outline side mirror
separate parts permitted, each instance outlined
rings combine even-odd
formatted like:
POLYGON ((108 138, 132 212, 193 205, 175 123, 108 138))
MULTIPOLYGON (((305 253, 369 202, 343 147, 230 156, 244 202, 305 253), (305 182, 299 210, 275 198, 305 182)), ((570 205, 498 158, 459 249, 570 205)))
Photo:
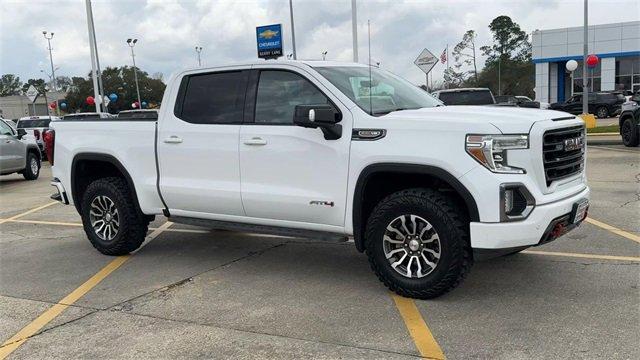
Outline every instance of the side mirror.
POLYGON ((331 105, 325 104, 318 105, 297 105, 295 108, 293 121, 295 125, 307 128, 321 128, 326 140, 335 140, 340 138, 342 134, 342 126, 337 123, 341 121, 341 114, 335 111, 331 105))
POLYGON ((25 130, 21 128, 17 130, 17 139, 20 140, 27 134, 26 130, 25 130))

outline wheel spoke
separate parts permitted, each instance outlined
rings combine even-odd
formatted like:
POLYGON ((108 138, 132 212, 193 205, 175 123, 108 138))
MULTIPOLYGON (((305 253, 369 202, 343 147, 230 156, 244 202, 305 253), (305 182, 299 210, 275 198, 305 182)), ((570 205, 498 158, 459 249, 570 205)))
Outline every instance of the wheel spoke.
POLYGON ((416 257, 416 261, 418 269, 417 268, 416 276, 419 278, 423 276, 422 271, 421 261, 416 257))
POLYGON ((421 241, 424 235, 428 230, 432 229, 432 225, 427 223, 423 229, 422 228, 421 232, 419 236, 419 238, 421 241))
POLYGON ((431 243, 437 240, 439 241, 439 238, 437 234, 433 234, 429 239, 423 240, 422 241, 423 244, 426 244, 431 243))
POLYGON ((406 276, 410 278, 412 277, 411 266, 413 262, 414 258, 414 256, 411 256, 409 259, 407 266, 406 276))
POLYGON ((383 238, 384 241, 395 244, 403 244, 403 241, 401 240, 397 240, 393 239, 387 235, 384 235, 383 238))
POLYGON ((401 237, 403 241, 405 239, 405 235, 403 234, 397 229, 392 226, 392 224, 389 224, 386 229, 391 232, 395 233, 401 237))
POLYGON ((433 269, 435 268, 436 264, 428 260, 424 254, 425 253, 421 253, 421 256, 423 260, 424 260, 427 265, 428 265, 433 269))
POLYGON ((410 215, 410 219, 412 223, 412 230, 411 235, 416 235, 417 231, 417 225, 418 227, 417 221, 416 221, 418 217, 415 215, 410 215))
POLYGON ((425 251, 429 253, 437 259, 441 258, 440 257, 440 253, 428 248, 423 248, 423 251, 425 251))
POLYGON ((405 252, 403 256, 397 261, 391 264, 391 265, 395 270, 399 264, 401 264, 408 255, 406 252, 405 252))
POLYGON ((403 248, 397 248, 399 249, 395 249, 387 253, 386 254, 386 258, 389 259, 394 255, 400 252, 405 252, 406 255, 406 250, 403 248))
POLYGON ((408 229, 406 224, 406 220, 404 216, 400 217, 400 218, 402 226, 403 231, 404 230, 406 235, 408 235, 412 234, 408 229))

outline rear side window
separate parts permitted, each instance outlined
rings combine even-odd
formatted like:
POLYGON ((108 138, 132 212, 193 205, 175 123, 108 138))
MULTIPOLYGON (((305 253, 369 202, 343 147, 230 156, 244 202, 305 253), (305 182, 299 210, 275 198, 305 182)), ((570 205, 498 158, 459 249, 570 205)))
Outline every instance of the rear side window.
POLYGON ((17 128, 48 128, 51 120, 49 119, 26 119, 24 120, 19 120, 17 126, 17 128))
POLYGON ((183 78, 180 91, 183 99, 175 110, 175 115, 185 121, 198 124, 238 124, 242 122, 244 105, 244 101, 248 77, 248 71, 234 71, 230 72, 213 73, 193 75, 183 78))
POLYGON ((457 91, 453 92, 441 92, 439 95, 439 99, 447 105, 483 105, 494 104, 494 100, 490 92, 491 91, 457 91))

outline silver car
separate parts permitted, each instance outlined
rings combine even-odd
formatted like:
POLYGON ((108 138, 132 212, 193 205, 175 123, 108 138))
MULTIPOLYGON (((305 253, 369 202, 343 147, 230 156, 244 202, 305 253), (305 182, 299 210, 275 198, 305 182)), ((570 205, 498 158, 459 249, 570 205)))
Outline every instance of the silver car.
POLYGON ((0 119, 0 175, 5 175, 13 173, 20 173, 28 180, 36 180, 39 175, 41 164, 41 154, 35 139, 33 136, 27 134, 27 131, 23 129, 16 130, 3 119, 0 119))

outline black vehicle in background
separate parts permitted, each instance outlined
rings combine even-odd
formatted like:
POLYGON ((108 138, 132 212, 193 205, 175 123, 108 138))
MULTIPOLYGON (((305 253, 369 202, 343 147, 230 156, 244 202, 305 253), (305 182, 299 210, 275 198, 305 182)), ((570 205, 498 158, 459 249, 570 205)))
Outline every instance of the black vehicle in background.
MULTIPOLYGON (((625 97, 619 93, 597 92, 599 93, 589 93, 588 106, 589 113, 595 114, 599 118, 605 118, 618 115, 621 111, 621 106, 625 101, 625 97)), ((564 111, 573 114, 582 114, 582 93, 574 95, 564 102, 552 103, 548 109, 564 111)))
POLYGON ((486 88, 461 88, 457 89, 438 90, 432 93, 432 95, 441 101, 446 105, 494 105, 496 102, 490 89, 486 88))
POLYGON ((640 92, 637 93, 631 96, 630 100, 622 105, 622 111, 619 120, 620 134, 622 138, 624 145, 628 147, 634 147, 640 145, 640 92))

